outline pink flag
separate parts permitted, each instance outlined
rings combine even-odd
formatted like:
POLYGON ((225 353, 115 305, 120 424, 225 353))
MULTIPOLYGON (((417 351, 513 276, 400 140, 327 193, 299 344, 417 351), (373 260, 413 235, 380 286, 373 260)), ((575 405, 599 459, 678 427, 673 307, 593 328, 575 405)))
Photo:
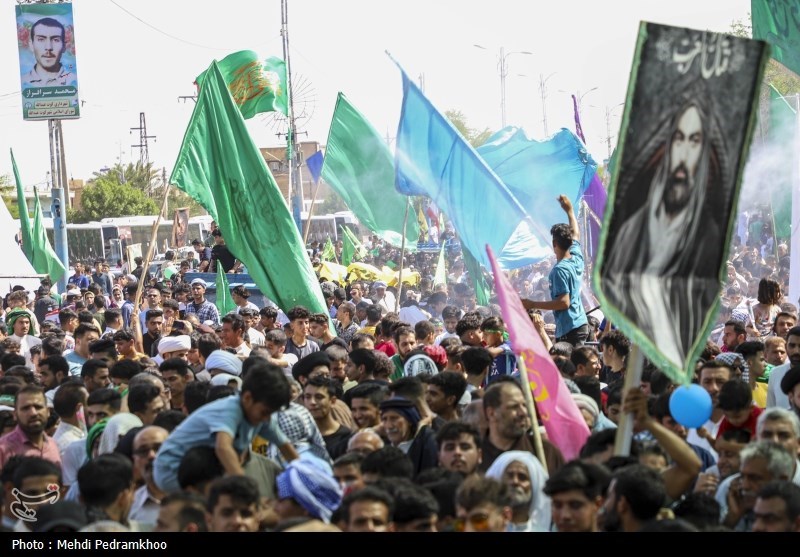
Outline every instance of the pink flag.
POLYGON ((566 460, 577 458, 582 447, 590 434, 589 430, 560 373, 544 346, 518 296, 503 271, 499 267, 491 248, 487 245, 487 253, 492 266, 496 290, 513 349, 525 366, 528 380, 541 421, 544 426, 549 440, 560 449, 566 460))

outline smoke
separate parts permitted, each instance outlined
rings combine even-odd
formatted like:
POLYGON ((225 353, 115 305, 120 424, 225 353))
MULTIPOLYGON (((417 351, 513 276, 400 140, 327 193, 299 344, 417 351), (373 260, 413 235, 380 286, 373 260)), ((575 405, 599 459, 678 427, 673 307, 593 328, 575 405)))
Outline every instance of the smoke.
POLYGON ((784 194, 791 185, 794 169, 796 153, 794 138, 790 134, 784 141, 775 141, 753 142, 745 169, 739 201, 739 213, 753 209, 760 205, 769 204, 775 199, 780 199, 779 194, 784 194))

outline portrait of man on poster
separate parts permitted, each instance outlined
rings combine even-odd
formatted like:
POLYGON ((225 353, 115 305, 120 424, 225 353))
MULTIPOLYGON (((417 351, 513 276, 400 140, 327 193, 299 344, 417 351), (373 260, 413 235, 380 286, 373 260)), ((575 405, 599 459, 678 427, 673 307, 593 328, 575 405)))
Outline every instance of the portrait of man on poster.
POLYGON ((615 233, 602 272, 609 294, 616 306, 656 342, 665 355, 676 362, 682 362, 691 349, 695 333, 702 328, 705 311, 719 289, 718 270, 725 216, 714 210, 714 194, 721 189, 723 146, 720 135, 704 95, 687 95, 659 132, 660 141, 651 143, 651 152, 644 155, 641 171, 635 174, 627 190, 632 195, 647 193, 645 202, 621 223, 615 233))
POLYGON ((30 29, 30 45, 35 58, 35 63, 32 69, 22 76, 23 87, 45 87, 74 84, 75 74, 61 62, 62 57, 66 49, 66 34, 64 25, 56 19, 51 17, 44 17, 35 22, 30 29))

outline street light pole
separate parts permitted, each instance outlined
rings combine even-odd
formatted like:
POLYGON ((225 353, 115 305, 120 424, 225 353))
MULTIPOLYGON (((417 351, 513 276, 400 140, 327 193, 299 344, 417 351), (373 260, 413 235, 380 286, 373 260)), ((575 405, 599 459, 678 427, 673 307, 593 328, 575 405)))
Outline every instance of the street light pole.
MULTIPOLYGON (((505 128, 507 123, 506 104, 506 78, 508 74, 508 66, 507 61, 508 57, 514 54, 519 54, 532 55, 533 53, 529 51, 514 51, 507 53, 505 52, 504 47, 501 47, 498 62, 498 67, 500 76, 501 110, 501 119, 502 127, 505 128)), ((488 50, 483 45, 474 44, 475 47, 484 50, 488 50)))
POLYGON ((576 96, 577 102, 577 108, 579 117, 582 117, 581 105, 583 97, 594 91, 600 88, 596 86, 581 94, 580 90, 578 91, 576 96))
POLYGON ((547 117, 546 108, 546 99, 547 95, 546 82, 557 72, 553 72, 546 78, 544 78, 543 74, 540 74, 540 82, 539 86, 542 104, 543 120, 542 118, 543 128, 543 137, 546 138, 548 137, 547 117))

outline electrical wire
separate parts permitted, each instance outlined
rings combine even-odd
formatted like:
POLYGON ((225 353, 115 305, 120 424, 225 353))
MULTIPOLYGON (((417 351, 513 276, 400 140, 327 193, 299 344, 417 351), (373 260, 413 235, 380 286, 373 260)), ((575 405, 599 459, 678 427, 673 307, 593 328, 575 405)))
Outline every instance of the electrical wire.
MULTIPOLYGON (((162 30, 146 21, 119 4, 114 0, 108 0, 115 6, 144 25, 167 37, 185 44, 196 47, 210 50, 221 51, 231 51, 231 48, 223 48, 205 45, 188 41, 162 30)), ((272 43, 278 37, 274 37, 270 42, 256 46, 261 46, 272 43)))

